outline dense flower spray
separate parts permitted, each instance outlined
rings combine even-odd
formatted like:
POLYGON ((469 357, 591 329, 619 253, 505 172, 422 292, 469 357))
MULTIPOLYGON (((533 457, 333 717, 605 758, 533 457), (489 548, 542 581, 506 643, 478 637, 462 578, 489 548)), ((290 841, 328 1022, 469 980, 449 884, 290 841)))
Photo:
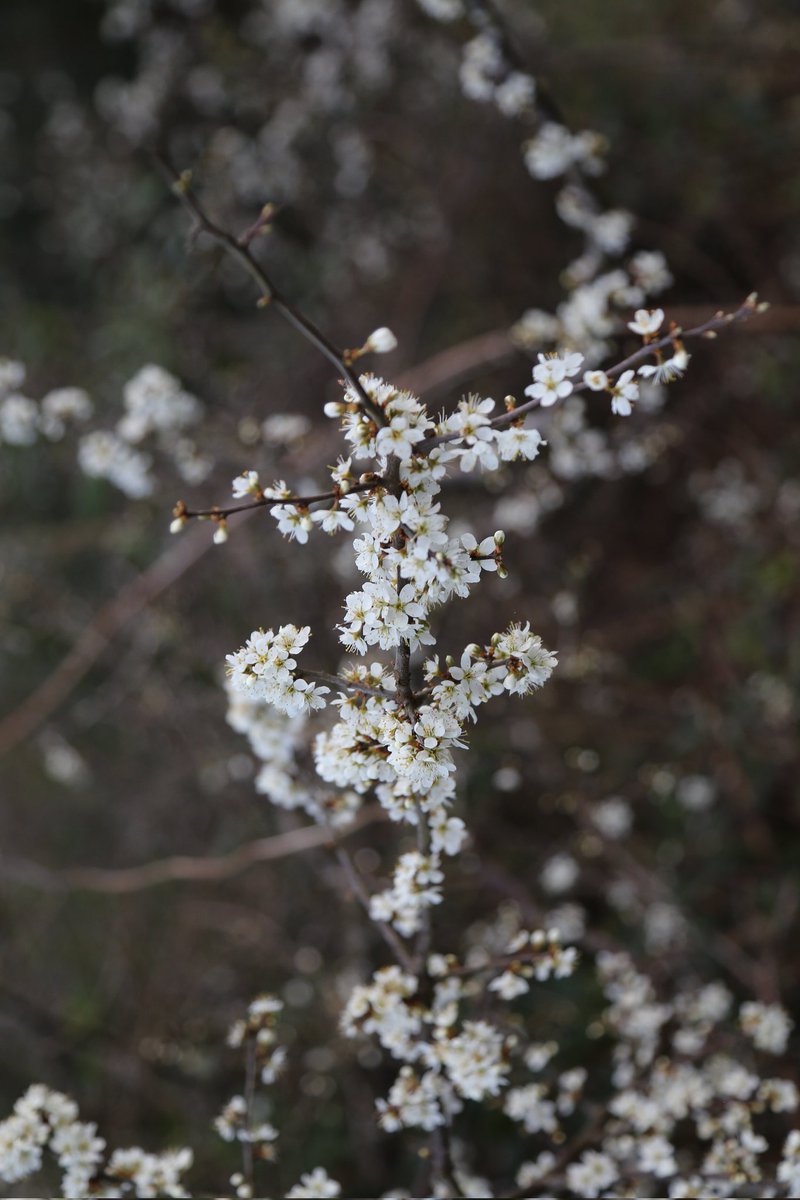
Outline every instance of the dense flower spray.
MULTIPOLYGON (((321 491, 300 496, 281 478, 268 483, 247 463, 232 482, 232 505, 193 511, 180 501, 171 526, 179 534, 194 517, 212 521, 217 546, 229 540, 228 520, 246 509, 265 509, 280 535, 302 547, 326 536, 347 536, 362 583, 344 596, 336 631, 348 661, 331 671, 314 664, 310 626, 256 627, 227 659, 228 720, 260 760, 256 789, 282 809, 301 811, 328 832, 351 889, 383 938, 390 961, 349 986, 338 1028, 346 1040, 372 1039, 392 1066, 392 1081, 374 1103, 380 1129, 424 1139, 431 1195, 716 1195, 762 1182, 774 1165, 772 1195, 800 1187, 800 1134, 789 1132, 780 1157, 762 1129, 799 1105, 795 1082, 756 1069, 756 1056, 783 1054, 793 1024, 779 1004, 760 999, 739 1007, 722 984, 678 988, 665 997, 627 954, 602 947, 593 961, 602 1007, 593 1035, 609 1038, 609 1102, 597 1105, 587 1067, 561 1062, 560 1047, 526 1024, 512 1006, 540 988, 557 989, 578 970, 581 923, 566 906, 536 927, 499 913, 476 947, 439 945, 434 914, 448 899, 448 864, 470 843, 467 822, 457 813, 457 764, 482 705, 500 696, 530 698, 547 683, 559 662, 525 618, 465 646, 447 644, 444 606, 468 598, 487 572, 506 578, 505 531, 493 521, 454 531, 444 500, 448 480, 533 462, 547 454, 559 479, 638 468, 649 460, 646 446, 614 452, 611 437, 589 426, 586 402, 604 395, 614 418, 662 402, 657 388, 683 376, 691 360, 685 342, 715 333, 760 311, 756 296, 688 331, 646 304, 672 281, 666 262, 658 251, 631 252, 633 216, 598 204, 590 183, 604 168, 605 139, 590 130, 571 131, 533 76, 514 61, 492 7, 477 0, 418 0, 430 17, 445 23, 472 22, 477 33, 464 47, 459 76, 464 94, 530 126, 521 150, 526 168, 536 180, 564 179, 555 203, 559 217, 585 239, 582 253, 564 272, 569 295, 553 314, 529 309, 513 329, 516 342, 536 358, 521 398, 465 394, 447 413, 435 414, 414 394, 354 365, 365 355, 391 353, 398 340, 380 325, 354 350, 340 351, 282 295, 250 249, 253 231, 267 228, 273 211, 267 205, 247 236, 238 238, 217 226, 201 206, 186 172, 171 179, 199 229, 234 255, 259 285, 261 306, 287 317, 338 370, 342 391, 324 409, 343 435, 342 453, 321 491), (520 1152, 513 1180, 487 1181, 456 1136, 459 1117, 470 1106, 484 1106, 519 1131, 520 1152), (382 889, 367 887, 341 839, 369 799, 378 803, 403 842, 382 889), (615 334, 626 328, 642 342, 628 358, 606 366, 615 334)), ((190 1150, 151 1154, 137 1147, 112 1153, 68 1097, 35 1085, 0 1125, 0 1177, 12 1184, 35 1173, 50 1155, 61 1170, 63 1195, 185 1196, 190 1150)), ((139 370, 123 389, 123 412, 113 429, 92 429, 79 436, 77 458, 85 474, 107 479, 133 500, 151 494, 157 458, 167 459, 187 483, 202 483, 212 463, 199 448, 202 406, 172 375, 152 363, 139 370)), ((230 1184, 242 1200, 255 1194, 257 1165, 276 1162, 280 1134, 260 1102, 281 1077, 290 1052, 280 1041, 281 1000, 258 996, 229 1031, 229 1046, 244 1056, 245 1082, 213 1121, 219 1138, 240 1148, 242 1161, 230 1184)), ((61 438, 91 417, 91 400, 78 388, 61 388, 36 401, 23 394, 24 366, 4 359, 0 363, 0 438, 15 447, 61 438)), ((610 842, 625 836, 633 819, 624 801, 611 797, 593 813, 594 828, 610 842)), ((340 1184, 315 1165, 286 1192, 291 1197, 340 1195, 340 1184)), ((554 895, 568 890, 578 871, 573 858, 556 854, 542 872, 542 887, 554 895)), ((289 415, 264 421, 264 438, 287 441, 306 432, 302 418, 289 415)), ((700 806, 709 799, 689 776, 681 803, 700 806)))

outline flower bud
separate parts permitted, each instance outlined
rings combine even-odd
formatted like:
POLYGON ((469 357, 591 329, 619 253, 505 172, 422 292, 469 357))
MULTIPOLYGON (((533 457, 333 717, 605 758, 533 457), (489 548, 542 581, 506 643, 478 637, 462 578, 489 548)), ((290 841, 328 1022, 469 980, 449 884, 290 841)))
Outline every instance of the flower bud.
POLYGON ((386 327, 380 327, 371 333, 364 346, 364 350, 369 350, 375 353, 386 353, 394 350, 397 346, 397 339, 391 330, 386 327))

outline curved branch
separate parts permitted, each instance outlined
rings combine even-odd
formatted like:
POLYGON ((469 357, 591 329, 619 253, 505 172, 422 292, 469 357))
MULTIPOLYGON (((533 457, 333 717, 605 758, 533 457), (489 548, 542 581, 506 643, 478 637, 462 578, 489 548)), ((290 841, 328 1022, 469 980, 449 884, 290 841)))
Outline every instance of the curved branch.
POLYGON ((281 859, 318 847, 337 847, 339 839, 347 837, 370 824, 389 819, 380 805, 371 805, 361 809, 352 823, 341 831, 315 825, 304 826, 286 833, 254 840, 226 854, 216 857, 175 856, 132 867, 112 869, 87 867, 52 870, 33 863, 8 861, 0 864, 0 874, 19 883, 49 892, 85 891, 109 894, 129 894, 167 883, 184 882, 214 883, 233 877, 259 863, 281 859))

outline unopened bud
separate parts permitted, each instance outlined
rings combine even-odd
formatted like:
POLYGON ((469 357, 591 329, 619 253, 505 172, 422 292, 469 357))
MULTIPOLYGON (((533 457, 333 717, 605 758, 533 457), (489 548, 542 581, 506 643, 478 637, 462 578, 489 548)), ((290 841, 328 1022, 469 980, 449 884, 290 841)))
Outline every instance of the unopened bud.
POLYGON ((171 534, 176 534, 181 532, 187 523, 187 518, 184 516, 177 516, 171 523, 169 528, 171 534))
POLYGON ((366 351, 371 351, 375 353, 385 353, 390 352, 397 347, 397 339, 392 331, 387 327, 380 327, 371 333, 363 348, 366 351))
POLYGON ((228 539, 228 533, 227 526, 224 520, 220 520, 214 533, 213 538, 213 542, 218 545, 225 543, 228 539))

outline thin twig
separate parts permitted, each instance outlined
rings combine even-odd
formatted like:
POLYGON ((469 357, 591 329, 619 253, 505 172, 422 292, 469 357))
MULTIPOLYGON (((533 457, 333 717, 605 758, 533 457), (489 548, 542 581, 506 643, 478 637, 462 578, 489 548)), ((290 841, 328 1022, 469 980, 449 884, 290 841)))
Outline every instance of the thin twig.
POLYGON ((298 669, 296 673, 301 678, 315 680, 341 690, 347 690, 355 693, 387 700, 394 700, 394 695, 384 689, 372 687, 364 684, 357 680, 350 680, 341 676, 319 671, 304 669, 298 669))
POLYGON ((209 509, 199 510, 191 510, 185 507, 182 501, 178 502, 173 515, 186 519, 203 518, 217 519, 225 518, 231 515, 264 507, 268 505, 290 505, 307 508, 314 504, 330 500, 339 501, 345 495, 367 491, 380 486, 382 482, 380 476, 376 476, 368 481, 350 486, 346 493, 341 489, 335 489, 325 493, 306 496, 267 496, 262 493, 253 500, 247 503, 227 507, 215 506, 209 509))
POLYGON ((88 672, 107 646, 114 634, 176 581, 209 550, 212 540, 198 532, 177 547, 173 544, 148 568, 125 585, 114 598, 102 607, 80 635, 72 648, 54 671, 13 711, 0 721, 0 755, 10 750, 43 723, 88 672))
POLYGON ((208 215, 190 186, 190 172, 178 173, 163 155, 156 155, 156 161, 183 206, 191 213, 199 228, 219 244, 254 280, 261 293, 259 303, 262 307, 273 307, 330 362, 335 366, 357 395, 362 405, 379 425, 385 424, 383 413, 372 401, 355 373, 351 369, 344 355, 298 307, 286 298, 251 252, 249 244, 252 239, 250 230, 241 238, 222 228, 208 215))
POLYGON ((410 974, 415 974, 415 965, 394 929, 386 922, 372 918, 370 912, 370 896, 347 850, 341 845, 336 845, 335 850, 336 856, 347 878, 354 895, 379 930, 385 941, 392 951, 400 966, 410 974))
MULTIPOLYGON (((245 1105, 245 1120, 247 1133, 252 1128, 256 1081, 256 1061, 257 1045, 254 1037, 249 1037, 246 1052, 245 1081, 244 1095, 245 1105)), ((242 1141, 243 1174, 252 1196, 254 1186, 254 1168, 253 1147, 249 1137, 244 1137, 242 1141)))

